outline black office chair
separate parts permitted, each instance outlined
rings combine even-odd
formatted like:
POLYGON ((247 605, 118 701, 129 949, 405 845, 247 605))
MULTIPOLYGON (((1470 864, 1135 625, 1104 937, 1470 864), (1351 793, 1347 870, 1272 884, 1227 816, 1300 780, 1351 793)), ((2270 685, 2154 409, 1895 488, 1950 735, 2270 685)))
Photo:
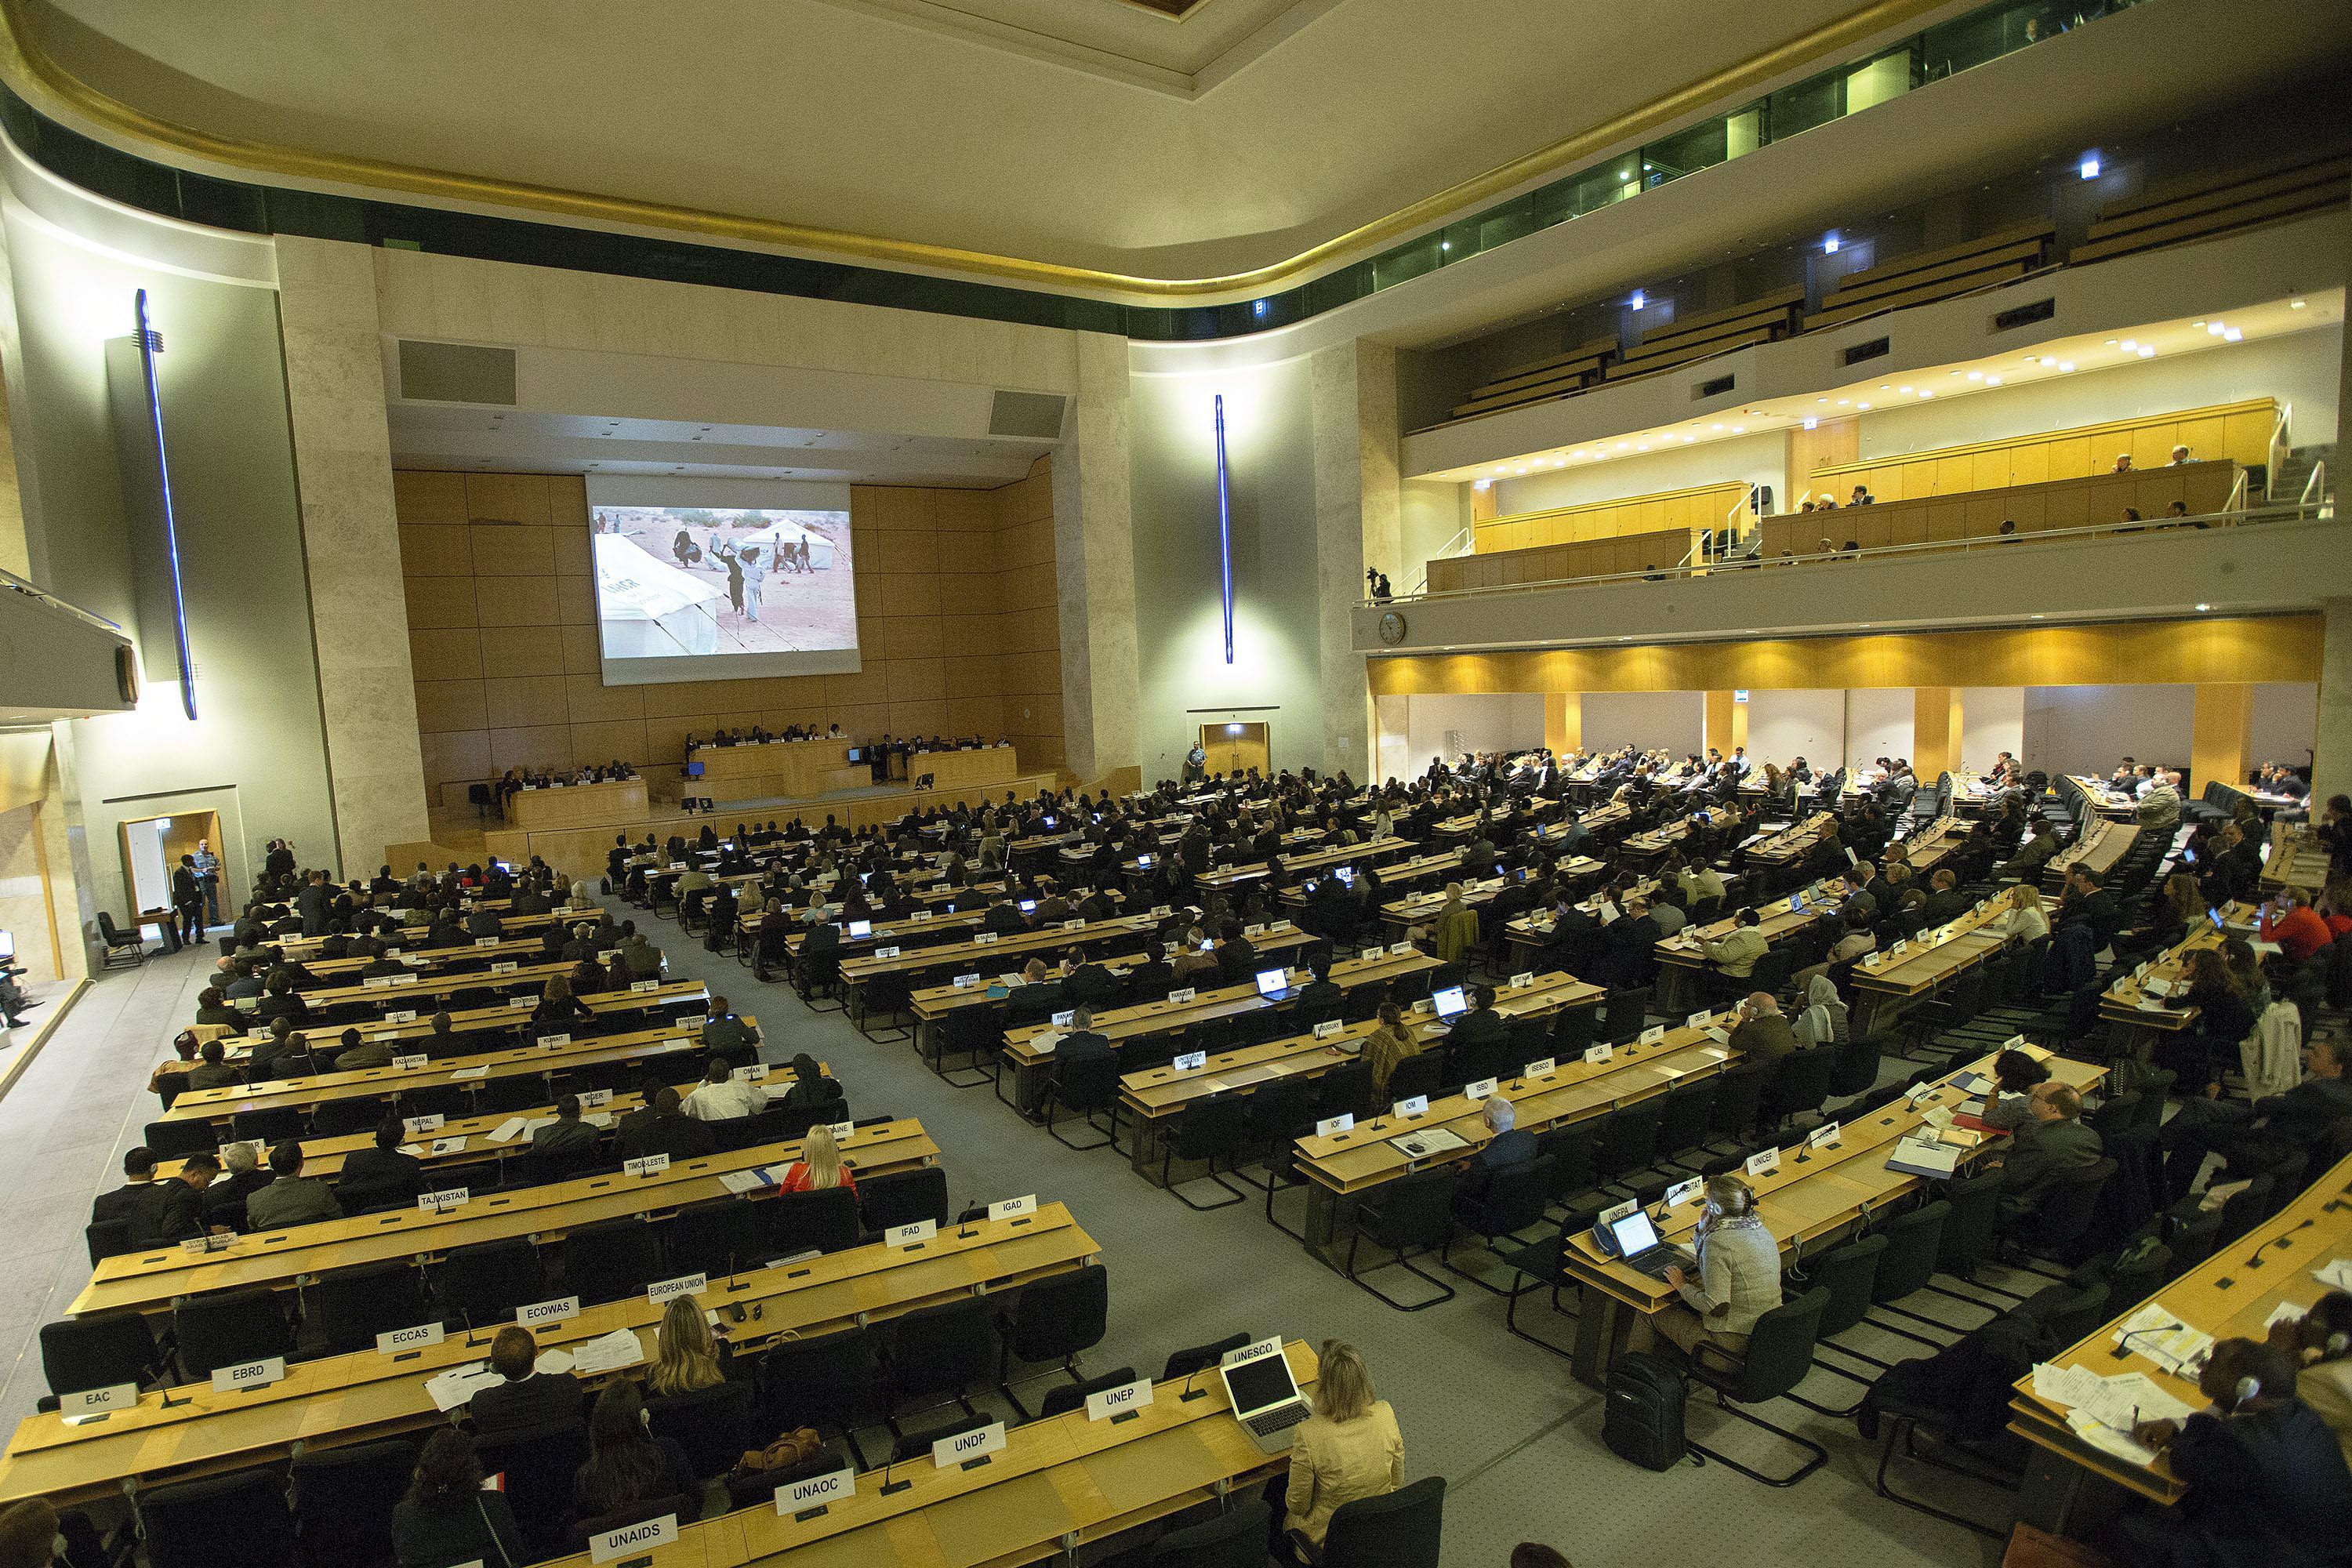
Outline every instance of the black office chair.
POLYGON ((668 1272, 672 1277, 702 1273, 715 1279, 757 1267, 772 1256, 766 1217, 756 1204, 731 1196, 709 1200, 679 1209, 666 1226, 665 1252, 668 1272))
POLYGON ((199 1152, 211 1152, 218 1146, 217 1130, 206 1120, 150 1121, 143 1128, 142 1141, 160 1160, 182 1158, 199 1152))
POLYGON ((1267 1539, 1271 1522, 1269 1509, 1262 1497, 1244 1493, 1232 1500, 1224 1511, 1205 1521, 1170 1531, 1152 1543, 1143 1568, 1263 1568, 1267 1559, 1267 1539))
MULTIPOLYGON (((2088 1166, 2065 1174, 2045 1190, 2037 1207, 2025 1216, 2011 1238, 2027 1258, 2053 1261, 2069 1268, 2088 1255, 2087 1240, 2102 1189, 2120 1167, 2114 1158, 2104 1158, 2088 1166)), ((2226 1205, 2222 1230, 2225 1237, 2231 1235, 2226 1205)))
POLYGON ((1603 1185, 1619 1186, 1629 1176, 1645 1170, 1656 1162, 1663 1108, 1658 1100, 1626 1105, 1609 1117, 1599 1126, 1596 1162, 1599 1179, 1603 1185))
POLYGON ((328 1270, 320 1274, 305 1291, 309 1317, 318 1325, 321 1337, 320 1354, 338 1355, 373 1348, 378 1335, 423 1323, 431 1317, 424 1299, 421 1277, 414 1263, 404 1259, 359 1268, 328 1270))
POLYGON ((1082 1151, 1116 1146, 1120 1116, 1118 1057, 1115 1055, 1058 1064, 1048 1084, 1043 1110, 1048 1133, 1071 1149, 1082 1151), (1057 1118, 1065 1110, 1077 1111, 1087 1127, 1105 1135, 1087 1142, 1076 1142, 1058 1131, 1057 1118), (1111 1121, 1108 1131, 1095 1123, 1095 1112, 1108 1110, 1111 1121))
POLYGON ((766 1435, 758 1431, 755 1415, 757 1390, 750 1381, 723 1381, 710 1386, 674 1395, 647 1398, 645 1407, 651 1433, 656 1438, 674 1438, 686 1453, 696 1477, 706 1479, 729 1473, 748 1450, 760 1447, 766 1435))
POLYGON ((633 1216, 592 1225, 569 1231, 561 1246, 562 1264, 567 1293, 578 1296, 583 1307, 618 1300, 642 1293, 649 1284, 664 1276, 657 1230, 640 1217, 633 1216))
POLYGON ((141 930, 136 924, 128 933, 116 927, 110 910, 101 910, 97 912, 96 921, 103 947, 102 966, 110 969, 120 964, 139 965, 148 955, 141 930))
POLYGON ((782 1194, 758 1206, 765 1208, 771 1252, 775 1258, 790 1258, 811 1252, 836 1252, 860 1246, 863 1237, 857 1195, 846 1188, 837 1187, 782 1194))
POLYGON ((1359 1205, 1343 1268, 1345 1277, 1391 1307, 1406 1311, 1417 1311, 1453 1299, 1456 1292, 1442 1280, 1412 1264, 1413 1254, 1444 1247, 1454 1226, 1451 1207, 1453 1176, 1444 1172, 1432 1172, 1391 1181, 1359 1205), (1438 1289, 1440 1295, 1410 1304, 1389 1295, 1369 1282, 1367 1276, 1393 1266, 1438 1289), (1392 1255, 1388 1261, 1360 1271, 1358 1267, 1359 1247, 1367 1240, 1392 1255))
POLYGON ((857 1191, 866 1230, 877 1235, 894 1227, 929 1219, 940 1226, 949 1224, 950 1207, 946 1171, 942 1166, 934 1165, 871 1177, 861 1183, 857 1191))
POLYGON ((1010 1374, 1013 1362, 1036 1365, 1057 1364, 1073 1381, 1082 1377, 1076 1356, 1102 1342, 1108 1329, 1108 1273, 1103 1265, 1091 1264, 1074 1271, 1044 1277, 1023 1287, 1010 1312, 1001 1318, 1002 1345, 998 1370, 999 1390, 1024 1421, 1030 1413, 1015 1394, 1010 1374))
POLYGON ((533 1559, 560 1555, 573 1515, 573 1478, 589 1455, 585 1421, 572 1419, 497 1432, 478 1440, 478 1454, 484 1476, 502 1478, 501 1488, 533 1559))
POLYGON ((1689 1363, 1690 1377, 1717 1393, 1719 1409, 1794 1444, 1809 1456, 1794 1473, 1776 1477, 1756 1470, 1692 1439, 1692 1449, 1753 1479, 1773 1487, 1794 1486, 1827 1462, 1829 1455, 1823 1447, 1740 1407, 1786 1394, 1799 1385, 1811 1368, 1819 1322, 1828 1304, 1829 1291, 1818 1286, 1760 1316, 1751 1331, 1746 1356, 1737 1361, 1704 1342, 1689 1363))
MULTIPOLYGON (((1874 1286, 1881 1258, 1890 1245, 1885 1236, 1866 1236, 1825 1251, 1805 1264, 1806 1278, 1830 1296, 1817 1328, 1816 1369, 1868 1387, 1874 1378, 1852 1373, 1819 1358, 1820 1350, 1845 1350, 1828 1337, 1864 1322, 1874 1301, 1874 1286)), ((1828 1407, 1792 1392, 1786 1396, 1808 1409, 1842 1419, 1852 1417, 1860 1407, 1861 1400, 1843 1408, 1828 1407)))
POLYGON ((1757 1123, 1763 1099, 1774 1065, 1769 1062, 1743 1062, 1719 1075, 1712 1116, 1710 1142, 1740 1142, 1748 1138, 1757 1123))
POLYGON ((274 1292, 265 1286, 181 1299, 173 1312, 179 1364, 191 1380, 205 1380, 217 1368, 293 1354, 294 1340, 274 1292))
POLYGON ((1483 1193, 1454 1192, 1450 1200, 1456 1228, 1440 1247, 1439 1262, 1446 1270, 1496 1295, 1508 1296, 1511 1289, 1493 1283, 1451 1261, 1451 1247, 1465 1232, 1480 1237, 1490 1251, 1500 1253, 1499 1243, 1505 1238, 1524 1247, 1517 1234, 1544 1219, 1551 1198, 1553 1173, 1549 1161, 1540 1156, 1536 1159, 1493 1173, 1483 1193))
POLYGON ((1445 1479, 1431 1475, 1388 1494, 1344 1503, 1331 1514, 1318 1560, 1321 1568, 1438 1568, 1445 1479))
POLYGON ((1244 1348, 1254 1342, 1248 1332, 1238 1332, 1209 1343, 1180 1349, 1168 1357, 1158 1381, 1164 1382, 1181 1378, 1191 1378, 1202 1370, 1217 1366, 1227 1352, 1244 1348))
POLYGON ((1217 1173, 1220 1161, 1230 1170, 1236 1164, 1249 1138, 1249 1109, 1244 1095, 1224 1094, 1192 1101, 1163 1133, 1161 1184, 1194 1211, 1208 1212, 1242 1203, 1246 1195, 1217 1173), (1186 1195, 1172 1179, 1172 1163, 1179 1159, 1205 1163, 1204 1178, 1231 1196, 1205 1204, 1186 1195))
POLYGON ((1443 1052, 1433 1049, 1425 1049, 1418 1054, 1398 1062, 1391 1074, 1387 1093, 1391 1104, 1422 1097, 1436 1098, 1440 1092, 1444 1072, 1443 1052))
POLYGON ((916 1402, 953 1403, 969 1415, 978 1414, 969 1398, 970 1388, 987 1380, 999 1364, 1000 1348, 993 1305, 981 1297, 971 1297, 906 1313, 884 1325, 890 1428, 898 1433, 897 1415, 916 1402))
POLYGON ((517 1237, 457 1247, 447 1254, 434 1273, 444 1318, 474 1330, 509 1320, 520 1305, 541 1300, 546 1293, 539 1255, 529 1237, 517 1237))
POLYGON ((49 1390, 56 1394, 87 1392, 128 1384, 145 1385, 162 1381, 166 1356, 144 1314, 135 1311, 46 1323, 38 1333, 43 1368, 49 1390))
POLYGON ((320 1564, 382 1563, 389 1561, 393 1510, 410 1483, 418 1451, 417 1443, 405 1437, 367 1443, 306 1449, 291 1460, 287 1476, 294 1525, 306 1562, 320 1564))
POLYGON ((1801 1049, 1780 1058, 1764 1093, 1760 1119, 1775 1129, 1782 1128, 1796 1116, 1818 1112, 1828 1098, 1831 1079, 1838 1061, 1834 1051, 1817 1048, 1801 1049))
POLYGON ((1679 1163, 1675 1157, 1696 1149, 1706 1142, 1712 1131, 1717 1079, 1709 1079, 1672 1090, 1659 1100, 1659 1121, 1654 1142, 1655 1164, 1679 1163))
POLYGON ((110 1220, 90 1223, 84 1227, 86 1248, 90 1264, 94 1267, 109 1258, 142 1250, 134 1242, 129 1221, 110 1220))
POLYGON ((760 1359, 755 1379, 770 1430, 787 1430, 806 1426, 845 1442, 861 1469, 866 1462, 854 1435, 859 1428, 880 1424, 887 1415, 887 1402, 876 1330, 854 1326, 808 1339, 778 1342, 760 1359))
POLYGON ((1123 1365, 1110 1372, 1073 1383, 1058 1384, 1047 1390, 1034 1419, 1042 1421, 1082 1408, 1088 1398, 1097 1394, 1125 1386, 1137 1379, 1136 1368, 1123 1365))
POLYGON ((149 1568, 241 1568, 289 1561, 295 1549, 295 1526, 288 1508, 283 1477, 275 1467, 264 1467, 147 1489, 138 1493, 137 1509, 149 1568))

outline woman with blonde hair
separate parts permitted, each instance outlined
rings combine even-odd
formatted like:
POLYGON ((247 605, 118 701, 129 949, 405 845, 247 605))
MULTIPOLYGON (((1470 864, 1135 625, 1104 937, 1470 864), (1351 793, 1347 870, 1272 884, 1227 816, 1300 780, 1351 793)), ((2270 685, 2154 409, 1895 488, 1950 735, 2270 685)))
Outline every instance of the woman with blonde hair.
POLYGON ((855 1194, 856 1186, 853 1171, 844 1161, 832 1132, 827 1125, 819 1124, 810 1127, 803 1142, 802 1158, 790 1165, 779 1185, 782 1192, 792 1193, 844 1188, 855 1194))
POLYGON ((656 1396, 669 1397, 715 1386, 724 1381, 723 1347, 711 1333, 702 1310, 690 1294, 673 1297, 665 1309, 659 1326, 657 1350, 646 1379, 648 1389, 656 1396))
POLYGON ((1294 1429, 1284 1518, 1285 1529, 1312 1549, 1320 1549, 1333 1512, 1345 1503, 1389 1493, 1403 1484, 1402 1438, 1392 1407, 1378 1398, 1360 1352, 1343 1341, 1327 1340, 1321 1348, 1311 1416, 1294 1429))
POLYGON ((2048 915, 2040 890, 2030 883, 2021 883, 2015 889, 2012 897, 2012 908, 2006 923, 2006 932, 2012 940, 2029 943, 2050 933, 2048 915))

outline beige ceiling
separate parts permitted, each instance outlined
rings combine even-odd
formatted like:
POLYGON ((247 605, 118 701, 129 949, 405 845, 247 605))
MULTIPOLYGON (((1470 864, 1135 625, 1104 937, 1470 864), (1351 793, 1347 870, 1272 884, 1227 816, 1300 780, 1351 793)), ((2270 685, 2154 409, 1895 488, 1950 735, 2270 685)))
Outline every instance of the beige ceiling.
MULTIPOLYGON (((635 0, 413 0, 384 5, 338 0, 7 0, 27 43, 94 89, 154 119, 236 141, 1149 278, 1207 278, 1272 265, 1866 9, 1861 0, 1680 0, 1670 5, 1575 0, 1203 0, 1181 21, 1117 0, 718 0, 661 8, 635 0)), ((1871 17, 1901 21, 1922 5, 1883 0, 1871 17)))

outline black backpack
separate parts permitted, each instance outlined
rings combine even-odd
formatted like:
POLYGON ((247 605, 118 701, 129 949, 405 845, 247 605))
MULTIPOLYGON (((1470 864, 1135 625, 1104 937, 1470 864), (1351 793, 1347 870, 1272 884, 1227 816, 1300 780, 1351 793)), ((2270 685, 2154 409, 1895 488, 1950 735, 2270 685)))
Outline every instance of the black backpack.
POLYGON ((1602 1436, 1607 1447, 1620 1457, 1654 1471, 1666 1471, 1686 1457, 1685 1425, 1685 1385, 1679 1370, 1659 1358, 1639 1352, 1627 1352, 1615 1359, 1607 1385, 1602 1436))

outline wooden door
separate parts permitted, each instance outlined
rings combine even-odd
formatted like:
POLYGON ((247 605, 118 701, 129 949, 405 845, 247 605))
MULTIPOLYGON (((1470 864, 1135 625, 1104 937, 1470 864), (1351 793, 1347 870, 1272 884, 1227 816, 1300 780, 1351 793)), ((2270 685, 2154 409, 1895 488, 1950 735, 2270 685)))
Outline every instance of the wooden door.
POLYGON ((1263 775, 1270 773, 1268 727, 1264 723, 1223 722, 1202 725, 1200 743, 1207 757, 1207 769, 1213 776, 1255 769, 1263 775))

